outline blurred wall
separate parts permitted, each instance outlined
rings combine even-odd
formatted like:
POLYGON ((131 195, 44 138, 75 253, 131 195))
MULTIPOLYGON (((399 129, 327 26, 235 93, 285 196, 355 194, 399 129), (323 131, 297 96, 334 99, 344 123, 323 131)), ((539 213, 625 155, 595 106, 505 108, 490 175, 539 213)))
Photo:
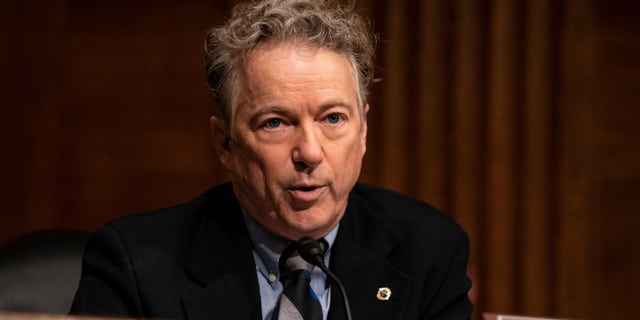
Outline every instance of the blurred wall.
MULTIPOLYGON (((361 181, 395 189, 432 203, 449 213, 465 227, 471 238, 470 272, 473 276, 476 311, 497 311, 600 319, 640 317, 636 304, 640 299, 640 249, 640 128, 640 81, 640 2, 629 0, 532 0, 522 1, 426 0, 386 1, 360 0, 357 5, 368 15, 381 38, 377 60, 379 82, 372 86, 368 149, 361 181)), ((113 218, 189 200, 207 188, 226 179, 210 147, 207 120, 213 105, 203 77, 202 44, 206 30, 222 21, 235 1, 155 1, 151 6, 140 1, 10 0, 0 2, 0 138, 1 192, 0 243, 20 234, 43 228, 62 227, 90 230, 113 218)))

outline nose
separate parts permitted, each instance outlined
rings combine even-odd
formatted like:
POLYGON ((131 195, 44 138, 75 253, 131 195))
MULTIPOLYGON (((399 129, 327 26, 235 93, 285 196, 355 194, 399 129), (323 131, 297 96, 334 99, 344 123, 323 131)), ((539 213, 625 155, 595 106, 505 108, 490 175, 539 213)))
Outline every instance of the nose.
POLYGON ((313 125, 308 125, 306 126, 300 126, 298 132, 292 154, 292 159, 295 165, 298 170, 311 170, 317 167, 323 160, 323 149, 320 134, 313 125))

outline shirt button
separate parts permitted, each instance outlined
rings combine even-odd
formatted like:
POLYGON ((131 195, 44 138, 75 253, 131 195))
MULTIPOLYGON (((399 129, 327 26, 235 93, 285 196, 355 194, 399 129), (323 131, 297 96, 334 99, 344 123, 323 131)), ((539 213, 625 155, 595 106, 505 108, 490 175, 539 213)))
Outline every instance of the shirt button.
POLYGON ((273 273, 269 273, 268 276, 268 281, 271 283, 275 282, 277 280, 277 276, 273 273))

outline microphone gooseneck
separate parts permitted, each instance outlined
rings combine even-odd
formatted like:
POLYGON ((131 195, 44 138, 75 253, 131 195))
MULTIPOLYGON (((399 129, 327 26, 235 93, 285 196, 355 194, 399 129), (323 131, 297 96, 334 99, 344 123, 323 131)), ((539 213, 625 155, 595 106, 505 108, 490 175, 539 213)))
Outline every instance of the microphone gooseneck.
POLYGON ((327 248, 326 247, 325 242, 321 242, 307 236, 303 236, 297 243, 297 250, 301 257, 307 262, 319 267, 326 274, 337 284, 342 296, 347 320, 352 320, 350 307, 344 286, 338 278, 324 263, 324 253, 327 248))

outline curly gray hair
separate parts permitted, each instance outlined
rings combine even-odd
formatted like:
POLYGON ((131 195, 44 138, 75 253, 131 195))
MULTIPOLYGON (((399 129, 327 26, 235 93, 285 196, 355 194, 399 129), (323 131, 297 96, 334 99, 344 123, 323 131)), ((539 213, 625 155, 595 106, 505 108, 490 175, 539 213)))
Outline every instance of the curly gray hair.
POLYGON ((239 71, 247 54, 259 45, 266 43, 290 42, 298 41, 311 45, 330 49, 346 57, 352 65, 357 81, 357 98, 363 120, 368 90, 368 86, 373 76, 373 61, 376 38, 369 30, 369 22, 354 11, 353 1, 327 0, 271 0, 253 1, 239 4, 234 7, 231 17, 226 24, 210 30, 207 35, 205 43, 205 66, 207 82, 213 92, 216 105, 215 114, 227 124, 227 130, 230 125, 234 110, 239 99, 240 83, 239 71))

